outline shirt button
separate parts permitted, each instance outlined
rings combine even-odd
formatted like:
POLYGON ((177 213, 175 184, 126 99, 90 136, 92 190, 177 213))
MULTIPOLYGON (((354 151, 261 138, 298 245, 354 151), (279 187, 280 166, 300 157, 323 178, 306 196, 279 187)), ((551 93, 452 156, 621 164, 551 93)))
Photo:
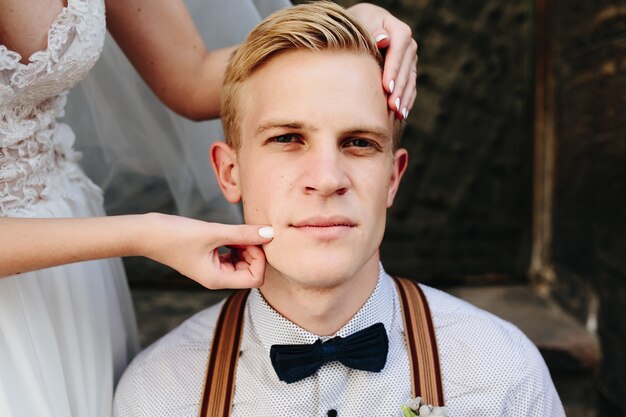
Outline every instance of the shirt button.
POLYGON ((328 411, 327 414, 328 417, 337 417, 338 414, 336 410, 334 409, 332 409, 328 411))

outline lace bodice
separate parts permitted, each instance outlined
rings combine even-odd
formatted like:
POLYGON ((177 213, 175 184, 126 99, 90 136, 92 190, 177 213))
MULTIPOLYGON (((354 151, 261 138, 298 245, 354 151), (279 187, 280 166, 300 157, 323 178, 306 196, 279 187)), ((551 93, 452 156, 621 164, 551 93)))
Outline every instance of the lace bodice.
POLYGON ((28 206, 43 198, 70 191, 73 187, 67 187, 67 181, 75 181, 82 175, 74 162, 80 157, 72 148, 74 136, 70 128, 55 119, 62 116, 68 90, 82 79, 97 60, 102 50, 105 36, 105 21, 104 0, 68 0, 68 4, 56 18, 49 29, 47 49, 32 54, 26 64, 20 62, 22 56, 0 44, 0 216, 12 215, 27 210, 28 206))

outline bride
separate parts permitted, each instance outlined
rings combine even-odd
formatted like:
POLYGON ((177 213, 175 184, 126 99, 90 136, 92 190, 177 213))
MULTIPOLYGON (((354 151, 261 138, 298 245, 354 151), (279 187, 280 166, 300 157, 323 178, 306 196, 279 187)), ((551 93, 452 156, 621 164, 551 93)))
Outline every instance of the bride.
MULTIPOLYGON (((117 256, 146 256, 172 267, 209 288, 260 286, 265 262, 260 245, 271 240, 271 227, 233 226, 153 213, 149 214, 105 217, 102 205, 102 191, 78 166, 79 153, 74 150, 74 130, 58 119, 64 116, 69 89, 87 75, 105 47, 103 59, 68 103, 66 122, 74 126, 89 169, 102 186, 114 172, 128 167, 149 174, 164 173, 182 211, 188 214, 195 194, 214 204, 210 183, 198 167, 209 146, 205 140, 219 136, 219 126, 186 122, 155 102, 153 93, 174 112, 195 120, 218 117, 222 73, 233 47, 214 49, 236 44, 259 19, 277 8, 287 6, 283 0, 230 0, 226 2, 189 0, 187 5, 203 34, 196 33, 191 15, 181 1, 119 0, 0 0, 0 278, 0 376, 0 416, 109 416, 113 389, 121 372, 138 348, 131 302, 122 266, 117 256), (107 28, 151 91, 139 81, 114 43, 105 43, 105 5, 107 28), (218 257, 216 247, 238 244, 237 264, 218 257)), ((375 5, 357 5, 351 9, 365 24, 382 47, 389 47, 382 84, 389 93, 389 104, 399 117, 406 117, 415 97, 416 46, 406 26, 375 5)), ((218 220, 232 219, 232 214, 224 213, 218 220)))

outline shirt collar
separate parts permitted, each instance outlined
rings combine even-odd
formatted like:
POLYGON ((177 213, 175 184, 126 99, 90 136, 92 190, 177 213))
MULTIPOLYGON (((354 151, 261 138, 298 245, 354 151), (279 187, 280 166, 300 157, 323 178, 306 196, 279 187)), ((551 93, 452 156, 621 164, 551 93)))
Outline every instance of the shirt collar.
POLYGON ((353 333, 379 322, 384 324, 388 334, 395 327, 397 314, 395 313, 397 302, 394 282, 379 264, 379 276, 375 288, 369 298, 357 313, 333 336, 321 337, 304 329, 283 316, 270 306, 265 300, 258 289, 253 289, 248 299, 248 313, 246 319, 250 324, 249 328, 252 340, 261 344, 268 353, 272 344, 296 344, 313 343, 319 339, 326 340, 335 336, 345 337, 353 333))

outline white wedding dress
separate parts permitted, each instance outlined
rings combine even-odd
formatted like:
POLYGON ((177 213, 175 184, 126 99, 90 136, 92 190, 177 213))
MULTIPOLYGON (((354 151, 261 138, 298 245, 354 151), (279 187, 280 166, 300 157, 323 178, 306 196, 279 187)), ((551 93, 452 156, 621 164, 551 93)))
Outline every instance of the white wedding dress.
MULTIPOLYGON (((120 259, 71 264, 0 279, 0 417, 110 416, 114 384, 138 348, 134 318, 130 296, 120 259)), ((63 114, 67 90, 83 78, 99 57, 105 37, 104 0, 69 0, 49 29, 47 49, 33 54, 27 64, 20 63, 21 57, 0 44, 0 216, 23 217, 75 217, 103 215, 101 191, 85 176, 77 164, 78 154, 73 150, 74 134, 68 126, 56 121, 63 114)))
MULTIPOLYGON (((120 259, 76 263, 0 279, 0 417, 110 417, 114 387, 124 368, 138 349, 137 335, 129 291, 120 259)), ((76 217, 104 215, 101 190, 85 176, 77 162, 81 155, 73 149, 74 133, 69 126, 56 120, 63 116, 68 90, 82 79, 98 59, 103 47, 106 34, 104 0, 69 0, 49 29, 47 49, 33 54, 27 64, 20 63, 23 57, 0 44, 0 216, 17 217, 76 217)), ((211 32, 218 34, 234 30, 241 33, 239 41, 251 27, 242 28, 232 1, 187 1, 211 9, 230 8, 230 17, 221 20, 217 28, 200 28, 204 35, 211 32)), ((70 120, 77 123, 86 115, 79 107, 70 120)), ((259 10, 266 8, 270 0, 259 0, 259 10)), ((154 107, 153 98, 147 97, 143 101, 154 107)), ((240 4, 252 4, 255 0, 239 0, 240 4)), ((246 19, 256 22, 261 16, 246 19)), ((285 1, 273 0, 274 6, 285 1)), ((117 103, 107 102, 113 108, 117 103)))

